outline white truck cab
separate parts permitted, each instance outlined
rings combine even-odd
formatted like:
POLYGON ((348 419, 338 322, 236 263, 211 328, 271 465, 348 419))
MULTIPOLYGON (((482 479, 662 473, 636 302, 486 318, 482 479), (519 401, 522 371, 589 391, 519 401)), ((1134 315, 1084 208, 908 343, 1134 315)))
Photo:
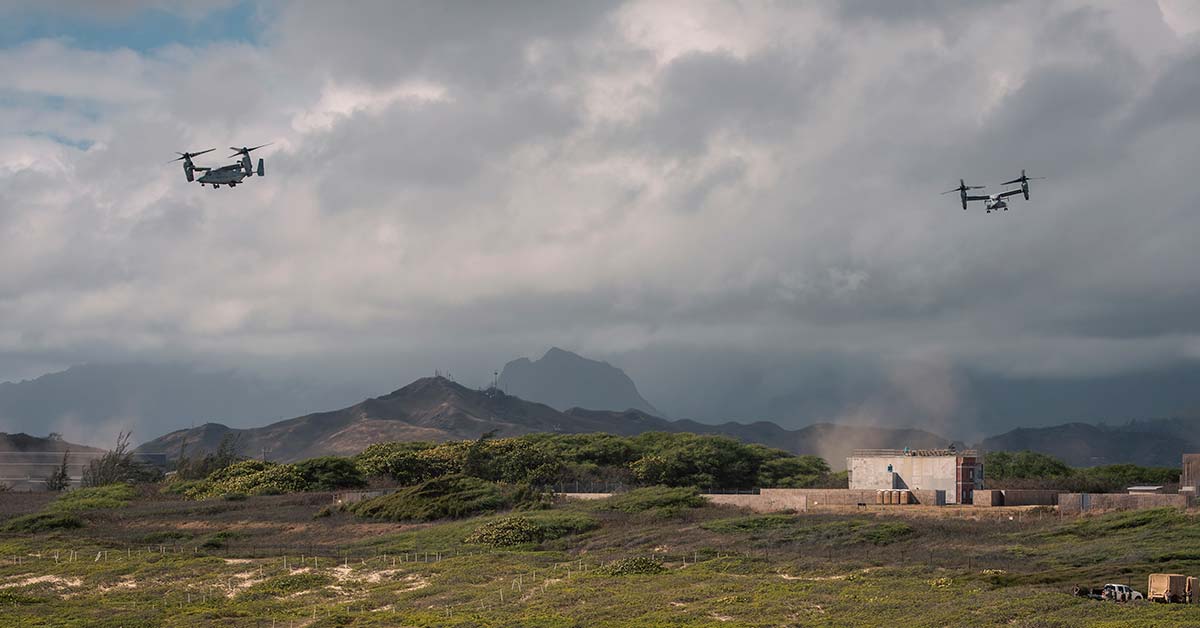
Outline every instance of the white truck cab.
POLYGON ((1112 600, 1122 602, 1144 599, 1143 595, 1127 585, 1119 584, 1106 584, 1103 589, 1103 595, 1104 599, 1112 600))

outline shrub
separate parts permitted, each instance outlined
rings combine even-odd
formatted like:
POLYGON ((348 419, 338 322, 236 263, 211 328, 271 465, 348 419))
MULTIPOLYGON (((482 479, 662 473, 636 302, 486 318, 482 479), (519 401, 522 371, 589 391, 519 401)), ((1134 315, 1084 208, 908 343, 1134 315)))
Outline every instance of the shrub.
POLYGON ((509 547, 555 539, 596 528, 598 524, 594 519, 585 515, 574 513, 544 513, 536 515, 518 515, 490 521, 476 528, 463 542, 496 547, 509 547))
POLYGON ((245 460, 214 472, 203 484, 198 484, 184 492, 186 496, 193 499, 203 499, 221 496, 226 494, 241 493, 249 495, 261 495, 280 494, 305 491, 309 486, 295 465, 273 463, 256 460, 245 460))
POLYGON ((357 488, 366 486, 365 478, 352 459, 330 456, 308 459, 293 465, 306 483, 306 490, 327 491, 348 488, 357 488))
POLYGON ((706 499, 700 495, 696 488, 688 487, 677 487, 656 486, 637 489, 619 494, 597 502, 597 508, 634 513, 648 511, 654 509, 674 509, 695 508, 703 506, 707 503, 706 499))
POLYGON ((9 591, 4 591, 0 590, 0 607, 8 606, 29 605, 42 603, 48 601, 46 598, 40 598, 24 595, 9 591))
POLYGON ((420 452, 433 448, 434 444, 423 442, 386 442, 371 445, 353 459, 362 475, 369 477, 388 477, 403 485, 413 485, 430 478, 431 469, 428 461, 421 456, 420 452))
POLYGON ((426 481, 391 494, 349 505, 346 509, 361 517, 401 521, 426 521, 449 518, 459 518, 502 509, 510 504, 510 498, 494 483, 479 479, 457 474, 426 481))
POLYGON ((3 529, 10 532, 27 533, 37 533, 56 530, 81 528, 83 524, 79 518, 73 514, 44 512, 14 518, 7 522, 3 529))
POLYGON ((110 508, 117 508, 125 506, 135 497, 136 492, 132 486, 122 483, 117 483, 103 486, 77 489, 63 494, 50 504, 47 510, 57 512, 74 512, 97 509, 110 508))
POLYGON ((633 557, 613 561, 597 569, 596 573, 601 575, 616 576, 643 574, 656 574, 667 571, 660 560, 647 557, 633 557))
POLYGON ((334 582, 333 578, 325 574, 309 573, 301 573, 274 577, 254 585, 237 596, 241 600, 254 600, 281 597, 326 586, 334 582))
POLYGON ((761 516, 753 516, 741 517, 711 521, 701 524, 702 528, 715 532, 726 533, 745 533, 765 531, 791 526, 797 522, 796 518, 788 515, 765 515, 761 516))

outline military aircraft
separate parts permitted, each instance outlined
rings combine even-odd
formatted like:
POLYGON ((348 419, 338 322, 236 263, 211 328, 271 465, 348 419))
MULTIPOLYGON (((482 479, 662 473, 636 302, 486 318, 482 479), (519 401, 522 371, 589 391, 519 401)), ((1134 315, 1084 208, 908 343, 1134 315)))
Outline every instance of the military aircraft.
POLYGON ((959 192, 963 210, 967 209, 967 202, 980 200, 985 201, 986 214, 993 211, 1008 210, 1008 204, 1005 198, 1018 194, 1023 194, 1026 200, 1030 200, 1029 185, 1030 180, 1046 179, 1043 177, 1027 177, 1026 172, 1023 168, 1020 177, 1000 184, 1001 185, 1021 184, 1020 188, 1009 190, 1000 193, 983 196, 967 194, 970 189, 982 189, 987 186, 969 186, 965 184, 964 180, 960 178, 960 186, 942 193, 959 192))
POLYGON ((230 157, 241 155, 241 160, 237 163, 216 168, 196 166, 191 158, 210 152, 216 149, 209 149, 194 153, 184 152, 171 162, 182 160, 184 172, 188 182, 197 181, 203 185, 211 185, 216 190, 222 185, 228 185, 231 189, 242 182, 245 178, 256 175, 265 176, 264 160, 259 158, 256 171, 248 154, 252 151, 270 145, 269 143, 254 147, 230 147, 234 152, 230 157), (194 172, 204 172, 197 180, 194 176, 194 172))

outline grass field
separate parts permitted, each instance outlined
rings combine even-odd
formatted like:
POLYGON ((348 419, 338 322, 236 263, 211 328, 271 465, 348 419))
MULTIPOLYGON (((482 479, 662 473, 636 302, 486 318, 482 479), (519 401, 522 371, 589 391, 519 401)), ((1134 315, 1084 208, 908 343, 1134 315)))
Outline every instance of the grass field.
MULTIPOLYGON (((83 527, 0 535, 0 625, 9 626, 923 626, 1200 626, 1200 606, 1106 603, 1070 596, 1070 585, 1126 582, 1143 591, 1150 571, 1200 574, 1200 516, 1165 509, 1061 521, 1038 510, 1015 518, 937 518, 924 511, 853 512, 797 515, 755 515, 727 507, 614 507, 601 501, 564 503, 548 511, 493 515, 449 522, 398 524, 358 519, 345 513, 315 516, 331 499, 325 494, 254 497, 238 500, 184 501, 145 491, 124 505, 81 499, 71 508, 83 527)), ((44 499, 23 499, 0 508, 0 528, 22 516, 56 508, 44 499)))

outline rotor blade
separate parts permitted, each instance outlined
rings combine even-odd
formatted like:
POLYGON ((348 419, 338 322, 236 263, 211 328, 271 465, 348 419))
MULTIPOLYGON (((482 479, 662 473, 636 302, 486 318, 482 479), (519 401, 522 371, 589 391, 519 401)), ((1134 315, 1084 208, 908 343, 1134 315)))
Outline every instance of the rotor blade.
POLYGON ((206 150, 194 153, 191 154, 192 157, 198 156, 215 150, 215 148, 211 148, 206 150))
POLYGON ((1004 182, 1000 185, 1007 185, 1015 183, 1018 183, 1024 180, 1027 180, 1027 178, 1019 178, 1009 181, 1004 182))
POLYGON ((967 189, 982 189, 986 187, 987 186, 967 186, 967 189))
POLYGON ((960 191, 960 188, 953 188, 955 189, 948 190, 944 192, 940 193, 943 194, 949 193, 953 192, 957 192, 960 191))

